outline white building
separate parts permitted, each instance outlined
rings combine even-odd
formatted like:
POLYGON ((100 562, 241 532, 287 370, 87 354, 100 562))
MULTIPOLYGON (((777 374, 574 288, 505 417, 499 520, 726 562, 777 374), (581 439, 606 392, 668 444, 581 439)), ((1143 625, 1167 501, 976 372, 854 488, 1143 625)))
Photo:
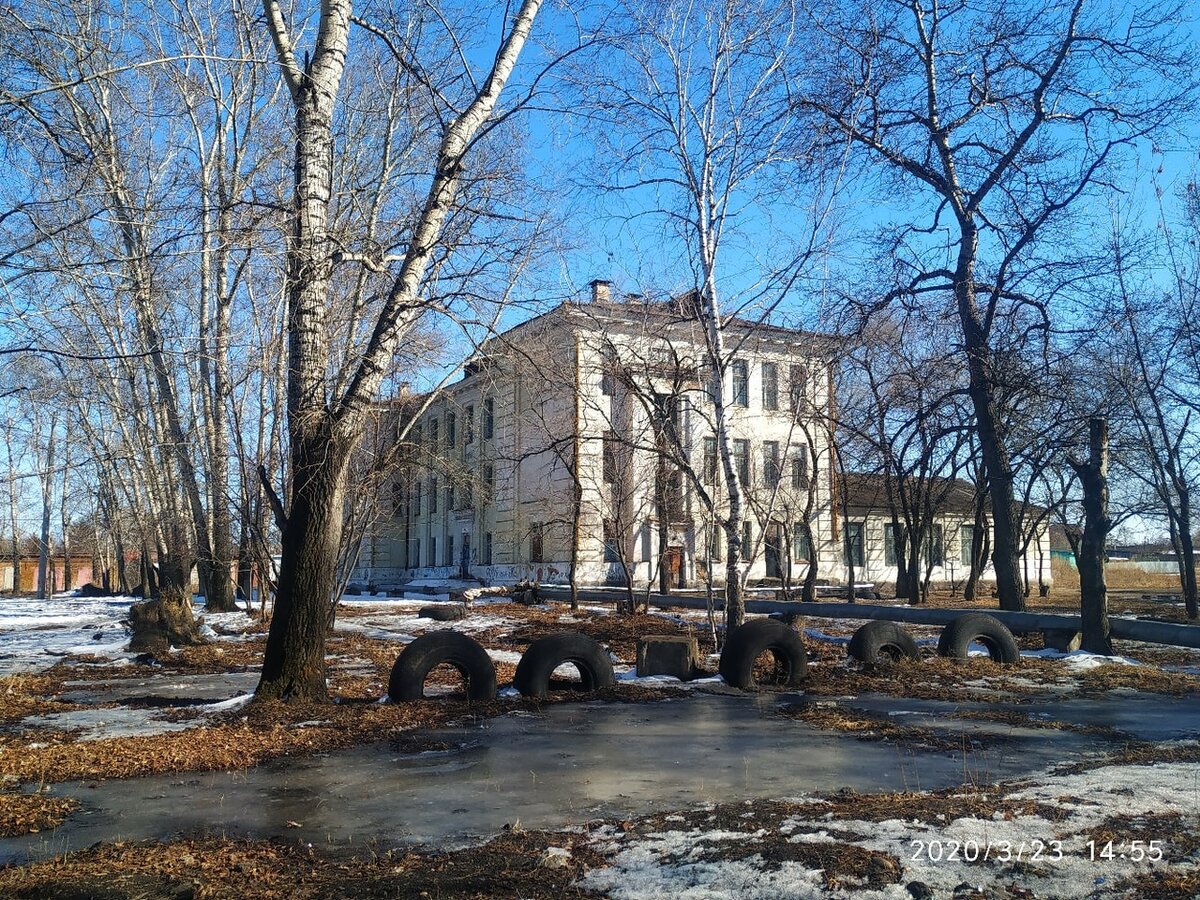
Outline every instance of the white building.
MULTIPOLYGON (((709 576, 723 581, 722 519, 727 503, 714 435, 711 372, 705 332, 690 297, 655 302, 632 296, 615 302, 607 282, 594 282, 589 302, 562 304, 490 341, 465 367, 463 376, 417 414, 408 436, 413 449, 396 480, 392 509, 363 549, 356 577, 381 586, 413 577, 471 575, 488 582, 565 582, 573 562, 579 584, 655 583, 663 566, 672 585, 694 585, 709 576)), ((839 581, 845 573, 834 511, 829 434, 831 341, 827 336, 736 320, 723 329, 727 367, 723 396, 729 412, 733 464, 746 487, 749 578, 803 577, 815 548, 819 576, 839 581), (796 522, 810 523, 816 548, 807 547, 796 522)))

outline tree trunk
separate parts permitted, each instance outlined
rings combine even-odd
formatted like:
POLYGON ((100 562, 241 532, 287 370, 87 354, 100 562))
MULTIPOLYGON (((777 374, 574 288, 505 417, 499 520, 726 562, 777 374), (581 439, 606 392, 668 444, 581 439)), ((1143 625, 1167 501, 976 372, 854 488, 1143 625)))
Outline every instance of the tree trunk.
POLYGON ((818 575, 818 563, 816 545, 811 525, 807 518, 798 525, 804 533, 809 551, 809 563, 803 584, 801 598, 805 602, 816 602, 816 586, 818 575))
POLYGON ((327 700, 325 649, 329 608, 336 587, 338 557, 344 523, 344 481, 351 449, 336 441, 325 429, 319 429, 302 442, 296 439, 293 462, 291 504, 281 538, 280 578, 265 653, 261 679, 256 692, 257 699, 275 699, 293 702, 323 702, 327 700))
POLYGON ((1108 617, 1105 575, 1105 543, 1112 523, 1108 516, 1108 424, 1106 419, 1094 418, 1089 421, 1090 453, 1087 463, 1069 461, 1080 477, 1083 492, 1084 526, 1078 554, 1078 563, 1081 591, 1082 648, 1093 653, 1112 655, 1112 649, 1108 617))
POLYGON ((1196 556, 1191 527, 1190 504, 1190 490, 1186 485, 1178 492, 1179 500, 1180 534, 1179 542, 1181 551, 1180 561, 1181 586, 1187 615, 1190 620, 1200 619, 1200 605, 1198 605, 1198 590, 1196 574, 1196 556))

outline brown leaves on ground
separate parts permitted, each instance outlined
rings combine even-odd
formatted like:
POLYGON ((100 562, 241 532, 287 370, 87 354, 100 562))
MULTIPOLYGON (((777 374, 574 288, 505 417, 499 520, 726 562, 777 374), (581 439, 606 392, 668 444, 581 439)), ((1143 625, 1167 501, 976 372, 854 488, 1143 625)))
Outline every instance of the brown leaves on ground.
POLYGON ((776 713, 781 716, 802 721, 817 728, 855 734, 862 740, 886 741, 941 750, 962 751, 985 744, 978 734, 968 736, 964 725, 957 734, 952 728, 937 729, 899 724, 887 716, 822 704, 799 704, 781 707, 776 713))
POLYGON ((534 898, 565 898, 587 896, 570 885, 587 869, 603 862, 580 835, 522 832, 503 835, 482 846, 438 854, 384 850, 365 858, 347 859, 327 856, 312 849, 271 841, 235 841, 216 838, 167 844, 141 842, 106 845, 28 866, 0 869, 0 895, 15 898, 78 898, 83 896, 117 900, 150 897, 190 897, 199 900, 349 900, 383 898, 491 898, 504 895, 534 898), (564 848, 570 856, 560 855, 563 866, 539 865, 549 847, 564 848))
POLYGON ((20 793, 0 792, 0 837, 9 837, 45 831, 56 827, 80 805, 72 798, 50 796, 40 793, 20 793))
MULTIPOLYGON (((533 611, 544 614, 538 619, 512 631, 503 639, 506 644, 524 646, 545 635, 566 631, 576 631, 587 635, 604 644, 621 659, 631 662, 635 661, 638 640, 643 637, 658 635, 687 635, 696 637, 702 655, 713 651, 712 637, 706 625, 698 619, 694 624, 655 614, 619 615, 602 615, 581 611, 572 615, 565 606, 560 614, 552 618, 539 610, 533 611), (579 621, 560 621, 563 616, 579 621)), ((522 614, 514 611, 513 616, 522 614)))

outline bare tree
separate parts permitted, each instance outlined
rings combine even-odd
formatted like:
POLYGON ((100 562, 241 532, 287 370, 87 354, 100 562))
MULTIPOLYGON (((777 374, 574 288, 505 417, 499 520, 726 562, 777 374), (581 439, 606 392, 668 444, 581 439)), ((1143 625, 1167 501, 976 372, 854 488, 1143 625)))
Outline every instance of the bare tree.
POLYGON ((1195 71, 1192 47, 1175 26, 1177 6, 1158 2, 1116 15, 1106 6, 1088 6, 1081 0, 1045 3, 997 0, 981 3, 890 0, 881 7, 871 2, 819 6, 813 15, 824 36, 825 76, 797 95, 796 106, 816 112, 891 176, 887 184, 907 192, 929 212, 924 219, 904 221, 892 231, 892 247, 903 253, 896 286, 884 302, 953 296, 969 378, 968 386, 992 498, 995 563, 1001 607, 1023 609, 1008 416, 1002 401, 1002 360, 997 358, 997 340, 1014 321, 1006 311, 1022 307, 1048 327, 1048 299, 1067 278, 1068 231, 1088 197, 1104 187, 1107 173, 1143 139, 1167 129, 1191 108, 1195 71))

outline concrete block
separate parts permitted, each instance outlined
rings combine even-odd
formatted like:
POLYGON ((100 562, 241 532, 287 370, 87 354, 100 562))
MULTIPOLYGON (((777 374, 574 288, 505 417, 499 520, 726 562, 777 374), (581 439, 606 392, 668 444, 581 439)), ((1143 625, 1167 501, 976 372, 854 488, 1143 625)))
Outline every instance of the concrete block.
POLYGON ((639 639, 637 650, 637 676, 642 677, 656 675, 664 675, 676 677, 683 681, 693 678, 698 665, 699 655, 697 640, 693 637, 673 635, 645 636, 639 639))
POLYGON ((1046 648, 1057 650, 1061 652, 1074 652, 1081 648, 1082 636, 1080 632, 1069 630, 1055 630, 1047 629, 1042 631, 1046 648))

